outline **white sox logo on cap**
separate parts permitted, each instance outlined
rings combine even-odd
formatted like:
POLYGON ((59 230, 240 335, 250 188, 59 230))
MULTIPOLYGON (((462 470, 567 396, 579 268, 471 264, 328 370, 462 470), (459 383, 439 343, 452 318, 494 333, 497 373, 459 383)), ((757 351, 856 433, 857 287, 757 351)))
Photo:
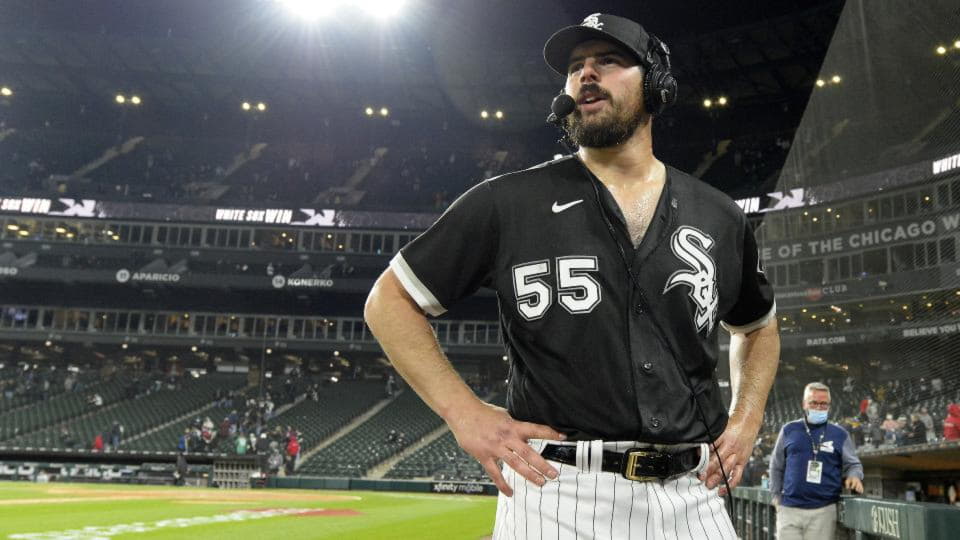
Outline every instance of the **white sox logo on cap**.
POLYGON ((716 283, 716 264, 707 252, 714 245, 714 240, 708 235, 693 227, 683 226, 675 231, 672 237, 670 247, 675 256, 690 266, 694 271, 680 270, 673 273, 668 280, 663 293, 678 285, 686 285, 690 287, 689 296, 698 307, 695 321, 699 332, 706 329, 708 335, 712 331, 716 318, 718 306, 718 297, 716 283))
POLYGON ((604 23, 599 20, 600 13, 593 13, 595 14, 588 15, 583 21, 581 25, 599 30, 601 30, 604 23))

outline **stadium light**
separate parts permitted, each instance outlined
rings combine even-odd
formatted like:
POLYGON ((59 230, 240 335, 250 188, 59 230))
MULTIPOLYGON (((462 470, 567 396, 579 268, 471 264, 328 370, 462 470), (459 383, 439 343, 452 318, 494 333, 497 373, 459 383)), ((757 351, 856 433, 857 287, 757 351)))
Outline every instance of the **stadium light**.
POLYGON ((264 102, 258 102, 256 107, 258 111, 263 112, 268 108, 264 102))
POLYGON ((367 107, 366 107, 364 111, 367 116, 372 116, 374 113, 375 112, 373 108, 369 106, 367 107))
POLYGON ((833 75, 831 79, 831 81, 835 84, 836 84, 840 83, 842 79, 841 78, 839 75, 833 75))
POLYGON ((480 113, 480 117, 483 119, 487 119, 489 116, 489 114, 487 110, 482 110, 480 113))
POLYGON ((121 343, 121 348, 125 350, 128 349, 128 345, 127 343, 123 343, 122 345, 121 343))
POLYGON ((245 101, 241 104, 241 106, 242 110, 247 111, 248 111, 251 109, 251 105, 249 102, 245 101))
POLYGON ((381 19, 390 17, 399 13, 403 6, 403 0, 364 0, 359 2, 362 8, 370 14, 381 19))
POLYGON ((822 79, 817 79, 816 84, 817 87, 822 87, 827 83, 822 79))
POLYGON ((115 99, 116 103, 121 104, 125 104, 126 100, 125 96, 121 94, 116 94, 115 99))
POLYGON ((16 224, 9 224, 8 226, 7 224, 7 229, 11 231, 15 231, 19 230, 19 226, 16 224))
POLYGON ((385 117, 389 115, 389 109, 386 107, 381 107, 379 111, 380 115, 385 117))
POLYGON ((13 95, 13 91, 8 87, 6 86, 2 86, 4 87, 0 87, 0 95, 4 96, 5 97, 9 97, 13 95))
POLYGON ((728 100, 727 99, 725 96, 720 96, 722 97, 719 97, 717 102, 720 106, 724 106, 727 105, 728 100))
POLYGON ((504 115, 502 111, 501 110, 497 110, 495 113, 496 118, 499 119, 503 119, 504 115))
POLYGON ((947 50, 945 46, 941 45, 936 48, 936 53, 940 55, 942 55, 946 54, 947 50))
POLYGON ((141 103, 141 99, 138 95, 133 95, 130 100, 133 105, 140 105, 141 103))
POLYGON ((19 230, 18 233, 21 236, 27 236, 31 233, 29 231, 25 230, 21 229, 23 230, 19 230))
POLYGON ((703 104, 704 107, 707 108, 711 108, 713 104, 712 100, 708 98, 709 99, 704 99, 703 104))
POLYGON ((277 0, 282 4, 293 14, 308 22, 312 22, 319 18, 331 14, 338 6, 339 2, 335 2, 330 0, 277 0))

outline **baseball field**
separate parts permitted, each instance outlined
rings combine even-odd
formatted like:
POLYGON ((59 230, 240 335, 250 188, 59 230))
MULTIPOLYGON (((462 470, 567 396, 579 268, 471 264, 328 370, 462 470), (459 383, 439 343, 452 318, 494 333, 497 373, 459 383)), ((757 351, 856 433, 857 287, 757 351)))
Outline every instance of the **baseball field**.
POLYGON ((287 490, 236 490, 63 483, 44 484, 0 482, 0 538, 65 540, 186 538, 195 539, 252 539, 259 540, 423 538, 452 539, 478 539, 491 535, 496 502, 496 497, 376 492, 287 490))

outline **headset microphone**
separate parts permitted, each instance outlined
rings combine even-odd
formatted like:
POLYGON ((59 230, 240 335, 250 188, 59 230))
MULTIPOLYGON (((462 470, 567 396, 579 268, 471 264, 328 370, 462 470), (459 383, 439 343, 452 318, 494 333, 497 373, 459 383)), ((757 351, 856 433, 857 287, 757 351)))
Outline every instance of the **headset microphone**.
POLYGON ((547 117, 547 122, 559 127, 562 120, 576 109, 576 102, 572 97, 564 93, 561 93, 553 99, 551 106, 551 114, 547 117))

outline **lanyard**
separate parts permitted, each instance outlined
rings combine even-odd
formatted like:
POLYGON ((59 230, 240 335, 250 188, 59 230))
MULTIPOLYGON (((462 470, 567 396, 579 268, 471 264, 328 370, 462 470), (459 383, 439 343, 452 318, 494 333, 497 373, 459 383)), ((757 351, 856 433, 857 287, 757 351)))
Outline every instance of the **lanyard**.
POLYGON ((818 453, 826 432, 826 425, 824 425, 824 428, 819 437, 819 441, 815 443, 810 429, 805 419, 804 419, 803 423, 807 434, 810 440, 812 446, 813 458, 814 461, 817 461, 818 453))

